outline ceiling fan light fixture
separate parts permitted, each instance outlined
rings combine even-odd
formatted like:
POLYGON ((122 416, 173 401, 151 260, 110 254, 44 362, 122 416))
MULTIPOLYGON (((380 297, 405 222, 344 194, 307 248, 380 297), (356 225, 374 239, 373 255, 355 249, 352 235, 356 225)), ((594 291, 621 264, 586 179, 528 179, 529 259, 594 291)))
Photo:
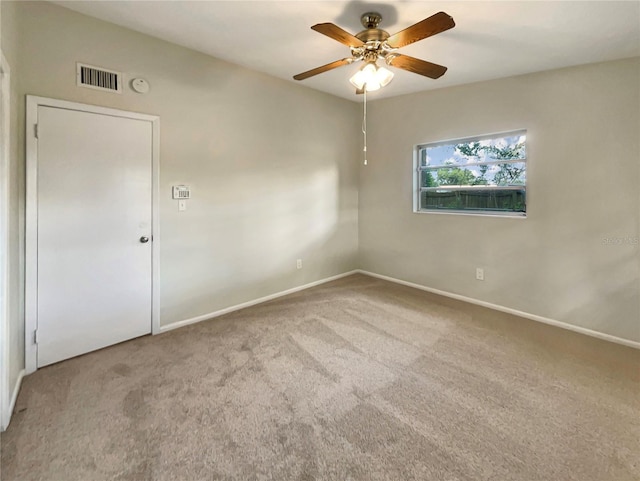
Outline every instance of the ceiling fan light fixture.
POLYGON ((393 72, 383 67, 379 67, 376 72, 376 78, 382 87, 386 86, 389 82, 390 83, 394 76, 393 72))
POLYGON ((359 90, 362 90, 366 82, 365 79, 365 75, 362 70, 358 70, 349 80, 351 84, 359 90))
POLYGON ((302 80, 357 61, 364 60, 365 64, 362 70, 372 70, 376 74, 375 78, 365 77, 365 72, 354 75, 350 80, 357 89, 357 94, 367 90, 376 90, 392 81, 393 74, 386 69, 377 67, 375 63, 377 59, 383 58, 388 65, 430 78, 435 79, 440 77, 447 71, 446 67, 405 55, 397 53, 397 49, 446 31, 454 27, 455 23, 451 16, 441 11, 392 35, 377 27, 382 19, 380 13, 370 12, 366 13, 360 18, 366 29, 354 35, 332 23, 320 23, 312 26, 311 29, 337 41, 351 49, 351 56, 313 69, 293 76, 294 80, 302 80))
POLYGON ((391 71, 383 67, 379 67, 373 62, 368 62, 366 65, 350 78, 350 83, 359 90, 373 91, 377 90, 386 85, 391 81, 394 75, 391 71))

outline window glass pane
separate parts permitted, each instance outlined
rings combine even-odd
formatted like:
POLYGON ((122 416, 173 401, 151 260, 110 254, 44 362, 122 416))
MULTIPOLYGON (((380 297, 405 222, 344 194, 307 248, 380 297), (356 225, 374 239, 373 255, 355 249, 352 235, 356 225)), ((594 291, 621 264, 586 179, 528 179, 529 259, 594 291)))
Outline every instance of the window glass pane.
POLYGON ((436 187, 440 185, 437 182, 437 176, 435 172, 431 170, 420 171, 420 187, 436 187))
POLYGON ((524 187, 520 189, 502 189, 501 188, 445 188, 420 192, 420 208, 432 210, 476 210, 502 212, 519 212, 524 213, 526 209, 526 196, 524 187))
POLYGON ((419 148, 420 167, 425 167, 428 165, 427 162, 427 150, 423 148, 421 148, 420 150, 419 148))
POLYGON ((458 166, 431 168, 421 172, 421 187, 432 187, 456 185, 458 186, 469 185, 506 186, 521 185, 525 185, 526 181, 526 162, 510 162, 512 163, 489 164, 464 167, 465 166, 458 166))
POLYGON ((433 167, 450 165, 455 166, 462 166, 471 163, 486 162, 500 160, 526 159, 526 133, 473 141, 444 144, 424 147, 420 149, 420 165, 424 167, 429 166, 433 167))

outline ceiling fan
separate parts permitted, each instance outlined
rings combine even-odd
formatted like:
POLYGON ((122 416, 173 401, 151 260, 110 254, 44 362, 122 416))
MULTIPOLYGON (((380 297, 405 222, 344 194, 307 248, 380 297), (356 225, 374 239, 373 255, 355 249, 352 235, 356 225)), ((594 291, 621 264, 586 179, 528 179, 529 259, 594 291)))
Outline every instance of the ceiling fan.
POLYGON ((381 58, 390 66, 399 68, 434 79, 441 77, 447 71, 446 67, 398 53, 397 49, 455 27, 455 23, 452 17, 443 12, 439 12, 393 35, 377 27, 382 19, 381 14, 374 12, 362 14, 361 22, 365 29, 354 36, 333 23, 322 23, 314 25, 310 28, 323 34, 349 47, 351 51, 351 56, 313 69, 293 76, 294 80, 302 80, 333 69, 359 61, 365 61, 365 66, 356 73, 349 81, 356 87, 356 94, 376 90, 390 82, 394 74, 383 67, 377 67, 376 61, 381 58))

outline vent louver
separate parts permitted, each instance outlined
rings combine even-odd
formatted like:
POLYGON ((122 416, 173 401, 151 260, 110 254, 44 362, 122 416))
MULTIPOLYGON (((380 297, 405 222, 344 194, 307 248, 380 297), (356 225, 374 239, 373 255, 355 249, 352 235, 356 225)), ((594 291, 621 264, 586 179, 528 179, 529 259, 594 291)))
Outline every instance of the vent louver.
POLYGON ((100 90, 118 93, 122 93, 122 73, 106 69, 85 64, 77 63, 77 85, 84 87, 100 90))

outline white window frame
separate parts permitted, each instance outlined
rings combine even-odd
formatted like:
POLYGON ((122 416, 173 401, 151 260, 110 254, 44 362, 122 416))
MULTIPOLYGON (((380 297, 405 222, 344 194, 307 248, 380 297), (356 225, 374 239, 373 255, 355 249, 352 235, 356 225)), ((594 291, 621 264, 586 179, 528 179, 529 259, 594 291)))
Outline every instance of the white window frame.
MULTIPOLYGON (((420 196, 423 189, 421 185, 421 173, 427 169, 421 166, 421 151, 430 147, 468 143, 496 138, 507 137, 517 135, 527 135, 527 129, 523 128, 507 131, 461 138, 454 138, 447 140, 421 143, 414 146, 413 173, 413 212, 417 214, 456 215, 468 215, 475 216, 525 219, 527 217, 528 203, 528 181, 525 181, 524 187, 527 200, 525 204, 525 212, 517 212, 486 210, 448 209, 437 210, 435 209, 422 209, 420 205, 420 196)), ((528 158, 528 152, 524 159, 504 160, 506 159, 478 163, 483 165, 523 162, 527 165, 525 170, 529 171, 528 158)), ((486 190, 491 189, 502 190, 521 189, 521 186, 515 187, 510 186, 496 187, 472 186, 464 186, 465 189, 471 189, 486 190)), ((456 186, 451 186, 447 188, 454 188, 455 190, 456 186)))

